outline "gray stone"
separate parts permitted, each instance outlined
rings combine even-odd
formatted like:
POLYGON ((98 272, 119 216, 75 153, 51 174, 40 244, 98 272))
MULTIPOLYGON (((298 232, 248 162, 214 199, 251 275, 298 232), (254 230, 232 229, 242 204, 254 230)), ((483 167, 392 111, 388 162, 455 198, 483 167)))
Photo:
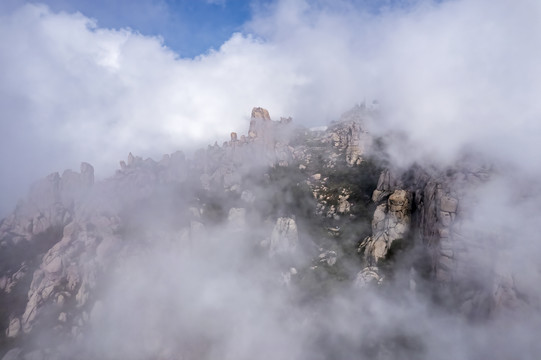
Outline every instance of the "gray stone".
POLYGON ((453 258, 453 256, 454 254, 452 250, 446 249, 440 249, 440 253, 441 255, 449 258, 453 258))
POLYGON ((89 187, 93 185, 94 183, 94 170, 93 166, 88 163, 84 162, 82 162, 80 168, 82 185, 85 187, 89 187))
POLYGON ((440 211, 439 215, 440 223, 445 227, 447 227, 451 225, 452 221, 451 214, 447 212, 441 211, 440 211))
POLYGON ((63 313, 60 313, 58 317, 58 321, 64 323, 67 321, 67 314, 65 312, 61 312, 63 313))
POLYGON ((294 252, 296 249, 298 241, 298 233, 297 226, 295 220, 289 217, 281 217, 276 220, 276 223, 273 229, 270 240, 270 247, 269 251, 271 256, 278 254, 285 254, 294 252))
POLYGON ((49 273, 54 274, 60 272, 62 269, 62 260, 60 256, 57 256, 53 258, 45 265, 44 270, 48 272, 49 273))
POLYGON ((453 260, 449 257, 444 256, 440 256, 438 262, 438 266, 444 269, 449 271, 454 269, 455 265, 453 260))
POLYGON ((6 331, 6 336, 9 338, 14 338, 18 336, 20 332, 21 328, 21 324, 19 318, 13 318, 10 322, 8 327, 6 331))
POLYGON ((323 263, 325 263, 329 266, 333 266, 336 263, 337 259, 337 253, 334 251, 327 251, 325 252, 320 254, 319 257, 319 261, 323 263))
POLYGON ((241 229, 245 227, 246 223, 246 209, 244 208, 231 208, 229 211, 228 217, 228 221, 230 225, 234 228, 241 229))
POLYGON ((454 198, 447 196, 442 196, 440 202, 440 207, 441 211, 447 212, 454 213, 457 211, 458 204, 458 200, 454 198))
POLYGON ((361 288, 371 284, 378 284, 382 282, 383 278, 379 274, 379 269, 373 266, 371 267, 367 267, 362 270, 357 274, 355 282, 355 286, 359 287, 361 288))

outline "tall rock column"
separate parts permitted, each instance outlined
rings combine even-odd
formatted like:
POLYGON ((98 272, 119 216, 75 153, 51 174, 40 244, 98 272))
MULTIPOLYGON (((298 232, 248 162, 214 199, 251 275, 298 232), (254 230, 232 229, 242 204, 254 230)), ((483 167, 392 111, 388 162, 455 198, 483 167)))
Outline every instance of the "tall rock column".
POLYGON ((387 201, 377 206, 372 223, 372 229, 373 235, 364 240, 365 246, 364 257, 370 265, 376 266, 380 260, 385 258, 394 241, 404 240, 408 232, 410 225, 411 206, 410 205, 410 194, 405 190, 395 190, 387 201))
POLYGON ((374 281, 380 281, 381 277, 378 266, 382 260, 386 259, 389 251, 395 242, 400 241, 404 241, 408 234, 410 228, 411 218, 411 193, 405 190, 399 189, 393 192, 386 201, 384 201, 377 206, 372 222, 372 236, 367 237, 360 246, 363 251, 363 256, 368 266, 357 275, 357 283, 360 285, 374 281))
POLYGON ((289 254, 295 251, 298 241, 298 232, 297 225, 294 219, 289 217, 281 217, 276 220, 276 223, 272 232, 270 240, 270 255, 272 256, 280 254, 289 254))

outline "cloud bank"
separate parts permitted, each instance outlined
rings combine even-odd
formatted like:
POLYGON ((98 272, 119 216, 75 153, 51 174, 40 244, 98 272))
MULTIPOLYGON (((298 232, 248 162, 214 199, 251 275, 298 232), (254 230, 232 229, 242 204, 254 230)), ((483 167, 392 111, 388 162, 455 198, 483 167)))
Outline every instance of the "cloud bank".
POLYGON ((42 5, 25 5, 2 13, 0 25, 0 84, 2 115, 1 165, 5 169, 1 187, 15 190, 3 195, 0 202, 10 208, 31 180, 53 171, 77 167, 80 160, 95 164, 98 176, 108 176, 129 151, 145 156, 157 157, 180 148, 187 150, 225 139, 230 131, 245 132, 250 108, 265 105, 275 116, 292 115, 297 123, 305 125, 322 125, 358 102, 379 99, 386 119, 372 125, 372 132, 381 133, 392 130, 409 134, 408 152, 395 150, 396 161, 407 163, 425 157, 450 162, 462 148, 469 147, 511 163, 526 164, 536 174, 540 169, 536 159, 541 109, 536 95, 540 93, 541 67, 537 61, 541 56, 541 5, 534 0, 515 3, 482 0, 433 2, 422 1, 376 7, 373 3, 285 0, 254 8, 253 18, 242 33, 235 34, 217 50, 192 59, 179 57, 158 38, 145 36, 128 29, 115 30, 100 28, 97 22, 78 13, 55 13, 42 5))
MULTIPOLYGON (((226 139, 230 131, 247 132, 249 110, 254 106, 265 106, 273 116, 292 115, 297 123, 309 126, 324 124, 355 103, 379 99, 382 115, 370 128, 377 136, 392 131, 407 136, 407 141, 392 143, 389 151, 396 164, 407 165, 415 161, 450 164, 466 149, 480 153, 499 165, 498 172, 513 171, 479 192, 477 206, 471 209, 472 221, 470 232, 492 230, 503 235, 496 244, 505 245, 502 259, 488 259, 490 270, 521 275, 513 279, 530 287, 539 280, 537 229, 530 219, 539 215, 538 176, 540 172, 539 154, 541 73, 541 3, 527 0, 516 3, 482 0, 431 2, 409 2, 402 6, 364 7, 355 2, 283 0, 258 8, 242 33, 233 34, 219 49, 192 59, 178 57, 161 40, 129 30, 107 30, 82 14, 55 13, 41 5, 26 5, 3 13, 0 22, 0 104, 2 111, 0 161, 3 173, 0 210, 9 210, 26 185, 37 177, 87 161, 95 165, 99 177, 108 176, 129 151, 145 157, 200 146, 226 139)), ((219 235, 220 247, 211 254, 206 248, 181 260, 160 248, 125 265, 127 270, 119 273, 110 299, 113 317, 95 325, 105 355, 120 345, 120 354, 153 352, 191 333, 221 340, 208 357, 252 358, 263 350, 262 358, 297 358, 298 353, 310 358, 352 358, 360 339, 379 341, 394 337, 394 328, 426 339, 426 358, 512 357, 519 353, 538 354, 539 316, 509 324, 504 316, 488 326, 464 326, 461 320, 435 312, 421 299, 377 296, 338 293, 321 308, 297 307, 283 299, 289 294, 269 293, 254 269, 265 273, 269 268, 258 264, 246 270, 247 250, 227 244, 219 235), (170 314, 175 314, 175 325, 183 325, 169 338, 161 338, 160 326, 168 323, 170 314), (258 321, 273 331, 268 339, 254 324, 258 321), (123 296, 128 303, 116 303, 119 293, 143 296, 123 296), (111 323, 120 324, 127 322, 113 335, 111 323), (134 308, 142 312, 137 320, 129 316, 134 308), (157 293, 140 293, 152 285, 157 293), (155 301, 167 311, 152 307, 155 301), (227 258, 219 250, 232 251, 227 258)))

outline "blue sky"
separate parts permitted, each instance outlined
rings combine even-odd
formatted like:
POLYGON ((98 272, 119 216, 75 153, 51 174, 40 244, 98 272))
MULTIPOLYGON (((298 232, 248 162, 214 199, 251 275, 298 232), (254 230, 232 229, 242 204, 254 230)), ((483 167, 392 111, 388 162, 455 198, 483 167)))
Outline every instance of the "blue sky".
MULTIPOLYGON (((108 28, 130 28, 145 35, 160 36, 164 39, 164 43, 183 57, 192 57, 205 52, 211 48, 217 48, 227 40, 233 32, 241 31, 244 23, 250 19, 252 6, 264 6, 264 1, 253 2, 240 0, 105 0, 44 0, 39 2, 47 5, 55 12, 63 11, 71 13, 79 11, 86 16, 97 20, 98 26, 108 28)), ((13 6, 23 3, 30 3, 36 1, 7 0, 13 6)))
MULTIPOLYGON (((88 17, 95 19, 99 27, 118 29, 119 28, 129 28, 144 35, 161 37, 165 45, 183 57, 193 57, 204 53, 211 49, 218 49, 233 33, 245 31, 245 24, 250 21, 254 12, 265 12, 266 8, 271 8, 276 1, 272 0, 94 0, 45 0, 39 1, 17 0, 5 0, 3 6, 12 8, 25 3, 39 3, 46 4, 54 12, 64 11, 70 13, 79 12, 88 17)), ((413 4, 413 0, 376 0, 334 1, 320 0, 312 2, 314 6, 329 7, 337 6, 340 2, 356 8, 375 13, 386 9, 403 7, 413 4)))
POLYGON ((205 52, 210 48, 217 48, 227 40, 233 32, 241 31, 243 25, 250 17, 250 2, 239 0, 220 1, 190 0, 113 0, 78 1, 62 0, 48 0, 44 1, 55 11, 64 10, 69 12, 78 11, 97 20, 100 27, 113 28, 129 27, 145 35, 162 36, 165 44, 183 57, 192 57, 205 52))

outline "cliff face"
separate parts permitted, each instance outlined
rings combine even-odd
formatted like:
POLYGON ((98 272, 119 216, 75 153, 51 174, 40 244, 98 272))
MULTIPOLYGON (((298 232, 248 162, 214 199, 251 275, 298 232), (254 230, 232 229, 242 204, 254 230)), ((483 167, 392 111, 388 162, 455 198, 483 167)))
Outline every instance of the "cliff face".
MULTIPOLYGON (((6 359, 33 358, 71 358, 75 352, 79 358, 116 358, 129 356, 113 343, 98 349, 86 339, 94 339, 109 311, 114 316, 107 298, 117 283, 112 280, 132 259, 154 266, 151 255, 157 247, 169 254, 179 254, 177 258, 212 259, 208 267, 219 272, 232 270, 239 282, 249 270, 251 283, 264 283, 262 293, 272 290, 297 299, 293 312, 312 328, 304 341, 333 333, 339 329, 315 326, 312 312, 298 304, 325 302, 338 289, 354 284, 354 298, 374 288, 399 288, 406 283, 405 293, 426 296, 444 307, 465 316, 485 319, 501 309, 528 306, 510 275, 494 273, 478 259, 492 250, 468 237, 463 230, 469 218, 465 210, 476 188, 491 178, 491 168, 465 162, 446 169, 414 167, 405 170, 387 169, 371 155, 372 139, 363 122, 374 113, 358 106, 324 130, 294 129, 290 118, 272 121, 266 109, 253 109, 247 136, 232 133, 230 141, 199 151, 191 161, 179 152, 165 156, 159 162, 130 155, 113 177, 95 183, 92 166, 84 162, 79 173, 68 171, 53 174, 36 183, 27 198, 0 225, 1 272, 0 277, 1 325, 5 328, 2 344, 6 359), (313 326, 320 330, 314 338, 313 326)), ((178 322, 176 327, 145 321, 144 310, 137 308, 145 344, 130 344, 140 352, 130 358, 215 358, 207 350, 224 339, 214 333, 223 323, 188 333, 178 322), (183 342, 173 335, 179 332, 189 342, 183 342)), ((345 345, 349 350, 336 358, 347 358, 351 352, 396 358, 402 350, 423 359, 423 348, 397 341, 358 341, 326 345, 331 349, 345 345)), ((147 291, 160 300, 159 285, 150 285, 130 294, 137 298, 147 291)), ((163 291, 191 310, 183 301, 190 294, 174 295, 178 282, 163 291)), ((127 297, 116 300, 126 308, 133 306, 133 300, 127 297)), ((195 273, 184 281, 189 282, 205 276, 195 273)), ((205 304, 208 295, 195 299, 205 304)), ((268 299, 254 296, 267 306, 268 299)))
POLYGON ((127 259, 152 242, 174 242, 176 246, 186 249, 192 247, 192 243, 208 236, 209 229, 225 222, 239 234, 246 230, 248 220, 259 222, 264 217, 264 233, 260 240, 271 255, 276 256, 294 251, 298 238, 295 219, 281 216, 266 202, 271 202, 272 192, 261 197, 256 191, 268 181, 268 167, 285 167, 298 156, 294 147, 288 145, 291 119, 271 120, 266 109, 254 108, 247 137, 231 133, 231 139, 220 146, 216 144, 198 152, 193 160, 187 160, 181 152, 165 156, 158 162, 129 154, 127 161, 120 161, 120 168, 114 176, 98 183, 94 183, 93 167, 86 163, 82 163, 80 174, 67 169, 62 175, 55 173, 36 183, 25 200, 21 202, 15 211, 0 223, 0 242, 2 258, 2 271, 0 281, 2 308, 1 321, 4 328, 2 344, 4 349, 31 338, 40 338, 35 347, 54 347, 63 342, 83 337, 96 308, 100 307, 99 293, 103 290, 109 276, 123 259, 127 259), (253 209, 256 205, 264 208, 265 216, 247 215, 247 208, 253 209), (41 338, 45 330, 54 333, 54 342, 49 343, 50 337, 41 338))

